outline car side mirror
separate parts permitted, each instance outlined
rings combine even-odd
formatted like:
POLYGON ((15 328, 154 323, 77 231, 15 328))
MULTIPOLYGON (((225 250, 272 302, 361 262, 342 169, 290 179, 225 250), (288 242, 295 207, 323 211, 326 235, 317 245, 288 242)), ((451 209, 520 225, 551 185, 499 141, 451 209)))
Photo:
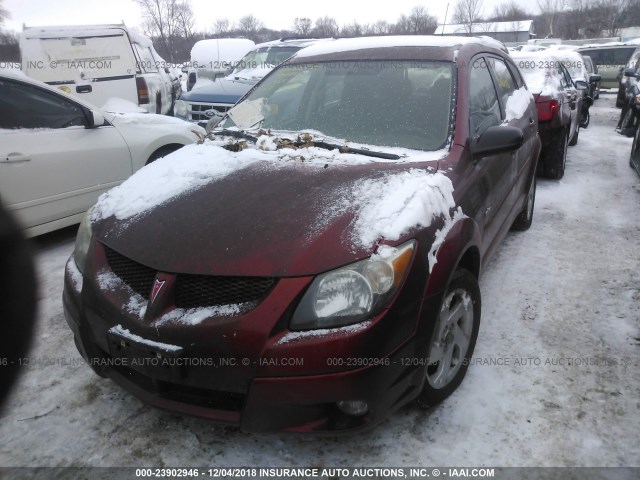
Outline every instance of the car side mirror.
POLYGON ((589 89, 589 85, 585 81, 581 80, 576 80, 575 83, 576 89, 581 90, 587 90, 589 89))
POLYGON ((637 78, 638 78, 638 74, 635 72, 637 71, 632 68, 627 68, 624 72, 624 76, 628 77, 637 78))
POLYGON ((496 154, 498 153, 512 151, 520 147, 524 141, 524 135, 522 129, 516 127, 504 126, 493 126, 486 129, 478 138, 471 141, 470 149, 472 154, 476 155, 483 154, 496 154))
POLYGON ((601 81, 601 75, 595 74, 591 74, 589 78, 590 83, 593 83, 601 81))
POLYGON ((89 119, 89 124, 86 128, 94 128, 102 126, 104 123, 105 119, 102 113, 96 110, 90 110, 88 115, 89 119))

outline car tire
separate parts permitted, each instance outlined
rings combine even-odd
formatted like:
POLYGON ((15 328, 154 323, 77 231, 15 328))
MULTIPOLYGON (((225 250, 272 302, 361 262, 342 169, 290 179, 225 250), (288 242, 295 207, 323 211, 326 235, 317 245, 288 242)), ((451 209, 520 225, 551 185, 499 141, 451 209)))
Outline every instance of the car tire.
POLYGON ((544 174, 546 178, 560 180, 564 175, 565 168, 568 142, 568 132, 564 130, 562 134, 557 136, 548 146, 544 161, 544 174))
POLYGON ((527 194, 527 198, 523 209, 513 222, 511 230, 522 231, 529 229, 532 223, 534 206, 535 205, 536 185, 536 177, 534 174, 527 194))
POLYGON ((145 165, 147 165, 153 162, 158 159, 163 157, 181 148, 184 145, 168 145, 158 149, 151 154, 145 165))
POLYGON ((640 125, 636 130, 631 150, 630 159, 629 158, 630 165, 640 176, 640 125))
POLYGON ((589 126, 590 122, 590 114, 589 110, 587 110, 585 115, 581 118, 580 127, 581 128, 585 128, 585 129, 589 126))
POLYGON ((573 136, 570 140, 568 144, 570 146, 575 146, 578 142, 579 136, 580 126, 579 124, 576 128, 576 130, 573 136))
POLYGON ((481 311, 481 297, 477 278, 468 270, 460 268, 456 270, 448 285, 441 304, 438 316, 434 324, 428 343, 427 357, 429 364, 426 369, 423 389, 416 400, 420 408, 429 408, 441 402, 453 393, 461 383, 466 373, 475 346, 479 328, 481 311))

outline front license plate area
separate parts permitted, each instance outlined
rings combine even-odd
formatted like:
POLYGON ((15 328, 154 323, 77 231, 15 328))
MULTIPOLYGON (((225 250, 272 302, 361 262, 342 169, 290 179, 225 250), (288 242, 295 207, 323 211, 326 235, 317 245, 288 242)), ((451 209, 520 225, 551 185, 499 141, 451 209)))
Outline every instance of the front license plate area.
POLYGON ((112 329, 108 333, 109 352, 112 358, 117 361, 117 364, 134 370, 144 375, 162 381, 175 382, 185 377, 184 376, 183 362, 181 360, 182 349, 176 350, 167 350, 160 347, 139 342, 112 329))

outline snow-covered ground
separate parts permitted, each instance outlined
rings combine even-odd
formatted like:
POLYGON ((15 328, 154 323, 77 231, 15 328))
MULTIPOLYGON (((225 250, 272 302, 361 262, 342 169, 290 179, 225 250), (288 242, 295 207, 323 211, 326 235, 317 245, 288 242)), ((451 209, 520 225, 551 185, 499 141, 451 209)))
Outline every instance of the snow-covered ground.
POLYGON ((581 131, 578 146, 570 148, 565 178, 559 182, 539 179, 533 226, 527 232, 510 234, 481 278, 483 307, 480 331, 473 363, 463 384, 451 398, 429 412, 407 407, 370 432, 349 437, 304 437, 280 434, 254 435, 163 412, 144 405, 110 381, 97 377, 81 360, 63 316, 61 301, 64 265, 73 248, 74 228, 37 238, 40 290, 39 317, 36 339, 23 374, 0 419, 0 466, 306 466, 329 467, 368 466, 640 466, 637 441, 640 430, 640 204, 640 180, 627 164, 632 141, 613 133, 619 111, 613 107, 615 95, 604 95, 593 105, 591 127, 581 131))

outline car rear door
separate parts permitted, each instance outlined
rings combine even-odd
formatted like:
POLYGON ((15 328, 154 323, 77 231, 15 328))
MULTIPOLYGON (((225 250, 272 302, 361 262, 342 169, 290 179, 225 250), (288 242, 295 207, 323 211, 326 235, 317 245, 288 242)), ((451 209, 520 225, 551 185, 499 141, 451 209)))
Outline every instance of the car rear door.
POLYGON ((571 116, 569 139, 572 139, 579 127, 579 120, 582 101, 582 95, 576 88, 570 75, 565 66, 560 63, 558 65, 561 84, 561 87, 565 93, 567 102, 569 107, 569 112, 571 116))
POLYGON ((3 203, 16 213, 25 228, 31 228, 82 213, 93 204, 101 193, 120 183, 132 173, 131 157, 126 143, 116 128, 107 123, 97 128, 87 128, 86 109, 65 96, 27 83, 0 78, 0 109, 4 113, 0 119, 0 193, 3 203))

